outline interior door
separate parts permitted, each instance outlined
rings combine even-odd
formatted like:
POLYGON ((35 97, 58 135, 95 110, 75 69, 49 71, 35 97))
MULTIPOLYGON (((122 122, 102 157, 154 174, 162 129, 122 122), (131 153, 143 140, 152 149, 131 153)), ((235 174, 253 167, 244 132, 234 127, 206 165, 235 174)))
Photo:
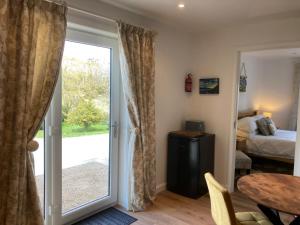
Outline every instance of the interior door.
POLYGON ((73 29, 68 29, 61 69, 60 77, 56 89, 46 121, 46 127, 48 131, 49 141, 45 144, 49 150, 46 154, 48 159, 48 166, 46 165, 49 174, 48 183, 49 192, 48 224, 65 224, 75 221, 92 213, 113 205, 117 203, 117 182, 118 176, 117 172, 119 108, 119 70, 117 40, 99 35, 73 29))

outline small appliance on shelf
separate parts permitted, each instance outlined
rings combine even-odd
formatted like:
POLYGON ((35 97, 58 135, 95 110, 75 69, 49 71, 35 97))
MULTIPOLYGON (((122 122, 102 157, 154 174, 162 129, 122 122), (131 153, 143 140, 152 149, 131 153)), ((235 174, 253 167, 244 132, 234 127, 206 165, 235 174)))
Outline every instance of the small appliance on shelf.
POLYGON ((185 130, 190 131, 195 131, 204 132, 205 130, 205 125, 203 121, 197 120, 189 120, 185 122, 185 130))

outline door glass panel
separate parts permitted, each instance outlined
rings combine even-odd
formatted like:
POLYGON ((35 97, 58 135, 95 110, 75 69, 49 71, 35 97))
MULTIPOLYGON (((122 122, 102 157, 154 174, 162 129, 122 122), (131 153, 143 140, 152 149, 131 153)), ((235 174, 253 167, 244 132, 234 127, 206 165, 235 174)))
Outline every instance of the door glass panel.
POLYGON ((62 212, 64 213, 90 202, 100 199, 109 195, 109 168, 110 136, 109 128, 110 102, 111 49, 74 42, 66 41, 65 46, 62 64, 62 165, 62 212))
POLYGON ((34 159, 34 163, 35 175, 38 192, 38 193, 40 200, 41 206, 44 212, 45 186, 45 163, 44 152, 45 154, 44 142, 45 138, 44 137, 44 123, 42 123, 42 124, 34 139, 36 141, 39 143, 39 148, 35 151, 33 153, 34 159))

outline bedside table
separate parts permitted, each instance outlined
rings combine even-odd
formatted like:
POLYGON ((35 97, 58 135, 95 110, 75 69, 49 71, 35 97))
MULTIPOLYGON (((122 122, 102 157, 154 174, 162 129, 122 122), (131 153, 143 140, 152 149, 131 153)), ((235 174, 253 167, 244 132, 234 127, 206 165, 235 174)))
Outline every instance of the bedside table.
POLYGON ((241 137, 237 137, 236 140, 236 150, 245 151, 246 151, 247 148, 246 143, 246 138, 241 137))

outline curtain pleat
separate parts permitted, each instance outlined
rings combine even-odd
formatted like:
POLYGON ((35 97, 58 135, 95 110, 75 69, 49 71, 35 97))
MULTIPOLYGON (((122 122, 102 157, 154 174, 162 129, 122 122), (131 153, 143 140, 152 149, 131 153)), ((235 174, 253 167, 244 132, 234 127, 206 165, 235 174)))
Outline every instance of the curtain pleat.
POLYGON ((66 6, 39 0, 0 0, 0 104, 0 144, 1 148, 0 171, 0 225, 40 225, 44 223, 36 187, 31 152, 37 149, 38 145, 33 138, 42 122, 49 105, 59 73, 62 56, 66 30, 66 6))
POLYGON ((154 50, 154 33, 150 31, 120 22, 118 23, 121 69, 121 72, 124 94, 132 128, 131 133, 129 147, 131 157, 130 196, 130 209, 134 211, 144 210, 148 204, 154 200, 156 191, 156 158, 155 125, 155 101, 154 91, 155 73, 154 50))

